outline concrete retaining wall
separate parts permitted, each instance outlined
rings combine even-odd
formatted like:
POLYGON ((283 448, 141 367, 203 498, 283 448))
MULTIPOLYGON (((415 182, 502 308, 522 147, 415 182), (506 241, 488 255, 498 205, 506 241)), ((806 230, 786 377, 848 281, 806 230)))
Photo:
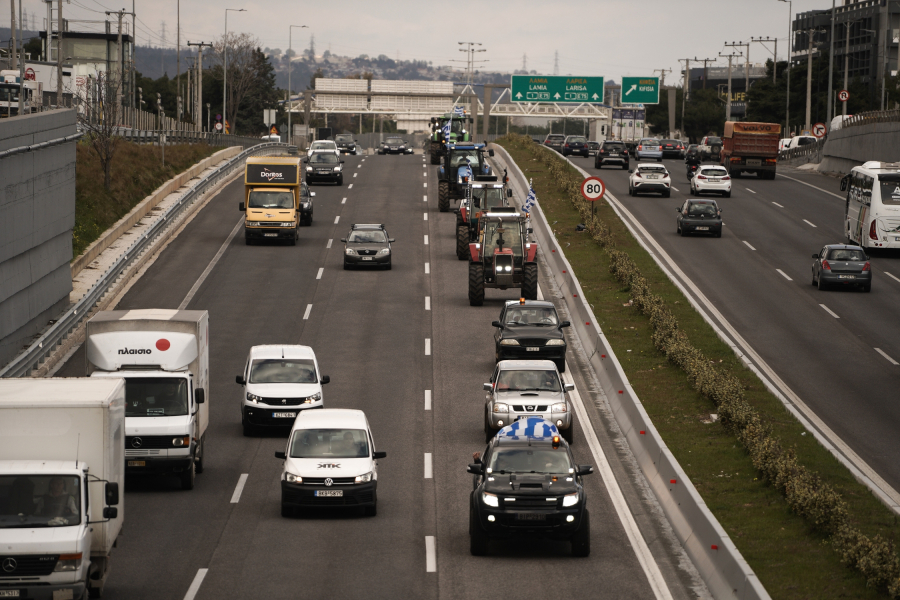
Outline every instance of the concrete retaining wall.
MULTIPOLYGON (((72 285, 69 264, 72 252, 72 232, 75 216, 75 141, 30 152, 15 154, 0 160, 0 364, 5 364, 38 332, 67 305, 72 285)), ((0 120, 0 151, 62 138, 76 133, 75 111, 70 110, 56 110, 0 120)))
POLYGON ((884 122, 848 127, 831 131, 825 143, 823 159, 818 170, 825 172, 849 173, 852 168, 868 161, 877 160, 887 162, 900 162, 900 122, 884 122))

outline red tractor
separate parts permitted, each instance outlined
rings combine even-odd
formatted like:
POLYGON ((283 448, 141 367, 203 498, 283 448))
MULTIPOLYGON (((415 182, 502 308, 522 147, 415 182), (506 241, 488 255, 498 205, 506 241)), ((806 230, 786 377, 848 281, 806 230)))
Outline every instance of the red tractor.
POLYGON ((457 213, 456 230, 457 239, 456 252, 459 260, 466 260, 470 255, 469 244, 476 241, 479 233, 479 220, 482 213, 488 212, 497 207, 505 207, 509 205, 509 200, 512 196, 512 190, 505 186, 509 179, 504 176, 503 183, 498 182, 496 176, 476 177, 476 181, 470 184, 465 197, 461 202, 457 213))
POLYGON ((497 207, 480 215, 477 239, 469 244, 470 255, 468 293, 471 306, 482 306, 486 288, 497 288, 503 290, 510 288, 521 288, 521 297, 530 300, 536 300, 538 287, 538 270, 536 261, 537 243, 527 239, 531 231, 527 224, 527 217, 515 207, 497 207))

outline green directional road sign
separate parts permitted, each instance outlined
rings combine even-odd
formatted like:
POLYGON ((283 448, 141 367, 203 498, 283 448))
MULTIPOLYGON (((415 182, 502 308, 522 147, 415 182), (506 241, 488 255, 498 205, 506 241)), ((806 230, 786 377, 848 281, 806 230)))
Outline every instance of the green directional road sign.
POLYGON ((659 77, 622 77, 621 102, 631 104, 659 104, 659 77))
POLYGON ((604 77, 550 76, 524 75, 512 75, 511 90, 512 102, 575 103, 602 103, 604 99, 604 77))

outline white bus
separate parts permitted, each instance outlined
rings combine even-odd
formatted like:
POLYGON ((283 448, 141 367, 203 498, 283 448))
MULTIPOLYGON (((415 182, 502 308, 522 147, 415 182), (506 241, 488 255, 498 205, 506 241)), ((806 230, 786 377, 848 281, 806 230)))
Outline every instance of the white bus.
POLYGON ((854 167, 850 173, 841 180, 841 191, 847 191, 845 215, 845 227, 847 238, 852 242, 864 247, 891 248, 900 248, 900 163, 887 163, 875 161, 869 161, 859 167, 854 167))

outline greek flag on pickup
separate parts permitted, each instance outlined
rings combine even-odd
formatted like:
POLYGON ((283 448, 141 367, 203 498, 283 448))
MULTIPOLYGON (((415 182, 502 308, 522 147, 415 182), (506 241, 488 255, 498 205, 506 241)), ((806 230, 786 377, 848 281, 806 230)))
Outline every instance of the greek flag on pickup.
POLYGON ((533 189, 533 184, 530 180, 530 183, 529 191, 527 195, 523 210, 529 213, 533 207, 537 202, 536 194, 533 189))

